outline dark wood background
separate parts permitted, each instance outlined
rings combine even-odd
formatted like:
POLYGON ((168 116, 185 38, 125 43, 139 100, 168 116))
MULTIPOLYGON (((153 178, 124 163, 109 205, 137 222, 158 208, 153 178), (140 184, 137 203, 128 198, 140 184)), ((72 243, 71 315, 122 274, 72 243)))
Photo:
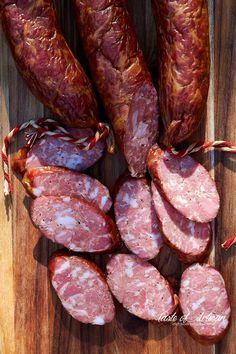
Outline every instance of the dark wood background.
MULTIPOLYGON (((49 284, 46 265, 51 254, 58 246, 41 237, 30 221, 28 210, 30 201, 18 179, 12 175, 13 187, 12 204, 3 198, 2 179, 1 173, 0 221, 0 354, 70 354, 81 353, 134 354, 138 353, 163 354, 208 354, 212 353, 225 354, 236 354, 236 343, 235 339, 236 327, 236 247, 226 253, 220 250, 220 244, 227 236, 236 233, 236 161, 234 156, 221 153, 209 153, 198 157, 209 169, 216 180, 221 199, 221 208, 218 218, 213 225, 214 233, 214 245, 209 261, 223 273, 230 296, 232 307, 232 321, 230 330, 222 342, 215 346, 202 346, 189 337, 184 328, 177 326, 157 326, 134 317, 117 304, 117 317, 111 324, 101 327, 80 324, 74 320, 65 312, 49 284)), ((236 48, 235 44, 236 0, 209 0, 210 29, 212 54, 211 83, 205 121, 192 140, 199 138, 236 140, 236 48)), ((1 31, 0 36, 0 101, 1 143, 4 135, 17 124, 30 119, 50 114, 31 94, 18 74, 4 37, 1 31)), ((156 42, 155 29, 150 0, 129 0, 129 6, 135 29, 154 79, 156 70, 156 42)), ((69 43, 78 57, 86 66, 74 21, 74 17, 70 1, 55 0, 61 26, 69 43)), ((97 177, 112 189, 116 180, 126 167, 122 158, 118 153, 115 157, 105 156, 97 165, 90 169, 90 174, 97 177)), ((160 270, 172 283, 176 289, 183 267, 166 247, 154 262, 160 270)), ((104 258, 96 255, 95 261, 104 267, 104 258)), ((12 146, 12 153, 21 145, 20 140, 12 146)))

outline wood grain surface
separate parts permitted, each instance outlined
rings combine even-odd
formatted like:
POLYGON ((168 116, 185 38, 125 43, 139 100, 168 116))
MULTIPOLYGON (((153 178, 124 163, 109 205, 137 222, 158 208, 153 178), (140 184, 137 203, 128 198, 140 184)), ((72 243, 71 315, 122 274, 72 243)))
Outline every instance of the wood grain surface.
MULTIPOLYGON (((66 313, 50 286, 47 274, 47 263, 50 255, 58 247, 41 236, 31 223, 28 213, 30 201, 16 176, 11 176, 13 183, 12 200, 3 198, 2 177, 1 172, 0 220, 0 354, 101 354, 134 354, 138 353, 163 354, 235 354, 236 312, 236 278, 235 274, 236 262, 236 246, 226 253, 220 249, 220 243, 236 231, 235 211, 236 207, 236 160, 234 156, 221 153, 208 153, 198 157, 215 177, 221 198, 221 209, 218 217, 213 225, 214 235, 214 244, 209 261, 222 271, 230 297, 232 308, 232 318, 230 330, 222 342, 215 346, 204 346, 194 341, 181 326, 158 326, 141 320, 132 316, 117 304, 117 317, 111 324, 101 327, 79 324, 66 313)), ((235 0, 209 0, 210 29, 212 58, 211 77, 211 84, 205 120, 192 140, 200 138, 236 140, 236 51, 235 42, 236 4, 235 0)), ((16 125, 33 118, 51 115, 30 93, 17 71, 3 34, 0 32, 0 99, 1 143, 4 135, 16 125)), ((129 0, 129 8, 138 37, 153 77, 156 78, 156 42, 155 27, 150 0, 129 0)), ((86 64, 75 25, 71 2, 67 0, 56 0, 56 5, 62 29, 70 45, 86 68, 86 64)), ((116 179, 127 168, 122 157, 119 153, 114 156, 106 156, 88 171, 91 175, 97 177, 112 190, 116 179)), ((166 246, 153 262, 177 289, 183 267, 166 246)), ((95 256, 93 259, 104 268, 105 257, 95 256)), ((11 153, 21 146, 22 142, 20 138, 12 146, 11 153)))

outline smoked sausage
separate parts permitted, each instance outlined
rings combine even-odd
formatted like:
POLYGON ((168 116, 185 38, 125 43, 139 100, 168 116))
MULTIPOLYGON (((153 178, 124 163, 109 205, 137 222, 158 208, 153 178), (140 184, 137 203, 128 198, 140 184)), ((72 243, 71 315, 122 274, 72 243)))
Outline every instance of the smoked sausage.
POLYGON ((73 318, 83 323, 89 323, 95 325, 104 325, 104 324, 112 321, 115 315, 115 307, 104 276, 96 264, 79 256, 64 252, 56 253, 52 255, 52 256, 48 266, 51 283, 64 307, 73 318))
POLYGON ((143 176, 146 171, 146 158, 148 150, 155 142, 157 138, 158 118, 158 109, 157 94, 152 82, 142 53, 138 45, 136 36, 126 7, 128 1, 124 0, 101 0, 97 1, 91 0, 85 1, 75 0, 75 13, 85 52, 87 56, 92 76, 105 107, 108 116, 111 121, 115 134, 116 139, 127 161, 132 176, 143 176))
POLYGON ((219 196, 215 183, 205 168, 190 156, 178 157, 166 150, 162 150, 156 143, 149 151, 147 160, 149 171, 155 184, 174 208, 178 210, 182 215, 191 220, 201 223, 205 223, 213 220, 217 215, 220 203, 219 196))
POLYGON ((184 141, 195 131, 199 124, 206 104, 208 93, 210 69, 209 37, 207 0, 187 0, 183 1, 163 0, 152 0, 156 22, 158 45, 158 67, 159 77, 158 81, 160 109, 161 117, 163 121, 165 129, 163 141, 166 146, 175 145, 184 141))
POLYGON ((179 302, 184 316, 186 316, 187 324, 185 327, 194 338, 203 343, 208 344, 212 344, 221 340, 225 334, 229 326, 231 310, 224 280, 220 273, 213 267, 207 264, 202 264, 196 263, 186 269, 182 275, 179 296, 179 302))
POLYGON ((62 123, 72 127, 96 127, 97 123, 97 106, 90 82, 81 66, 69 48, 58 26, 52 0, 18 0, 13 1, 1 0, 2 9, 1 13, 3 29, 5 33, 13 55, 19 70, 26 83, 34 95, 58 117, 62 123))

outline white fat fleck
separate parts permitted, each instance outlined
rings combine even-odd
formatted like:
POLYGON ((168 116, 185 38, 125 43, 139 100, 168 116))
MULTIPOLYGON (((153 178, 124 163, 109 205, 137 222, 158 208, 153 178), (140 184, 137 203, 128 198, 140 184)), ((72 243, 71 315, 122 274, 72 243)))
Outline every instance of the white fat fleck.
POLYGON ((135 208, 139 207, 138 206, 137 201, 134 199, 130 198, 128 194, 126 193, 124 197, 124 201, 132 207, 135 208))
POLYGON ((134 239, 134 238, 133 234, 131 234, 128 232, 125 237, 125 238, 126 241, 130 241, 134 239))
POLYGON ((99 325, 104 325, 105 323, 105 321, 104 316, 96 316, 94 320, 93 319, 92 324, 99 325))
POLYGON ((71 275, 73 278, 77 278, 79 273, 80 273, 81 269, 81 267, 76 267, 76 269, 75 267, 71 273, 71 275))
POLYGON ((205 297, 201 297, 197 302, 193 303, 191 307, 193 311, 194 311, 200 307, 200 305, 207 299, 205 297))
POLYGON ((187 203, 186 199, 185 199, 179 195, 177 195, 173 198, 175 202, 178 202, 183 205, 186 205, 187 203))
POLYGON ((185 288, 186 287, 190 285, 190 280, 186 280, 182 282, 182 284, 185 288))
POLYGON ((137 129, 135 133, 135 137, 139 139, 144 138, 142 137, 146 137, 147 134, 146 134, 148 126, 148 125, 143 122, 140 122, 137 129))
POLYGON ((77 310, 76 313, 77 314, 80 316, 88 316, 88 312, 85 310, 80 309, 82 310, 77 310))
POLYGON ((172 297, 170 296, 166 302, 167 306, 168 305, 172 303, 172 297))
POLYGON ((85 184, 85 188, 86 194, 88 192, 91 186, 91 185, 90 181, 86 180, 85 184))
POLYGON ((67 229, 72 229, 77 225, 77 221, 73 218, 69 216, 60 216, 56 218, 56 223, 60 225, 62 225, 67 229))
POLYGON ((133 263, 128 261, 127 260, 126 265, 125 273, 128 277, 132 277, 133 275, 133 263))
POLYGON ((98 187, 97 187, 90 193, 90 197, 92 198, 96 198, 98 194, 98 187))
POLYGON ((65 197, 64 196, 63 201, 68 203, 69 201, 70 203, 71 198, 69 197, 65 197))
POLYGON ((66 262, 65 262, 58 268, 57 268, 55 272, 56 274, 60 274, 65 270, 69 268, 70 268, 70 262, 68 261, 66 262))
POLYGON ((105 208, 104 207, 106 203, 108 198, 106 197, 108 196, 103 196, 100 203, 101 208, 105 208))
POLYGON ((89 271, 88 271, 84 272, 84 274, 80 277, 80 281, 81 279, 82 281, 88 279, 92 274, 93 276, 93 273, 89 271))
POLYGON ((189 228, 191 232, 192 237, 193 236, 195 232, 195 223, 192 221, 190 221, 189 224, 189 228))
POLYGON ((213 287, 211 290, 216 292, 220 290, 218 287, 213 287))
POLYGON ((33 194, 37 197, 41 196, 42 192, 44 191, 44 187, 40 186, 41 187, 33 188, 32 190, 33 194))
POLYGON ((46 141, 47 140, 44 139, 40 140, 39 146, 40 144, 40 146, 45 144, 46 141))

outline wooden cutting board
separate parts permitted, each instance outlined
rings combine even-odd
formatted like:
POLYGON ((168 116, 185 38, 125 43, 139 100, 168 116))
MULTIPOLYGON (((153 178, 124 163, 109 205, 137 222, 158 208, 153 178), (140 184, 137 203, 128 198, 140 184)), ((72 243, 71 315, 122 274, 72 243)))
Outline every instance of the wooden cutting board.
MULTIPOLYGON (((217 266, 223 274, 232 304, 232 321, 229 333, 217 346, 202 346, 189 337, 182 326, 158 326, 138 319, 128 313, 117 304, 117 317, 111 324, 101 327, 80 324, 74 320, 65 312, 49 284, 46 265, 51 254, 57 247, 39 234, 30 221, 28 210, 30 203, 18 179, 12 175, 13 187, 12 201, 3 198, 2 177, 1 173, 0 219, 0 354, 70 354, 81 353, 134 354, 138 353, 165 354, 208 354, 212 353, 235 354, 236 312, 236 246, 226 253, 220 249, 220 244, 229 235, 236 233, 236 160, 233 155, 220 153, 210 153, 198 157, 215 177, 221 198, 221 209, 218 217, 213 225, 214 235, 213 249, 209 261, 217 266)), ((212 57, 211 84, 206 115, 206 123, 202 124, 193 140, 199 138, 212 139, 226 139, 236 142, 236 49, 235 42, 236 4, 235 0, 209 0, 212 57)), ((0 32, 0 103, 1 139, 14 126, 30 119, 50 114, 30 93, 17 71, 3 35, 0 32)), ((156 75, 156 41, 154 20, 152 16, 150 0, 130 0, 129 5, 136 31, 154 79, 156 75)), ((70 2, 65 0, 57 0, 56 4, 62 28, 69 43, 78 57, 85 63, 74 22, 74 17, 70 2)), ((118 153, 115 157, 105 156, 97 165, 90 169, 90 174, 98 178, 112 189, 117 178, 125 168, 125 163, 118 153)), ((154 262, 163 274, 177 287, 183 267, 166 247, 154 262)), ((104 258, 96 255, 95 261, 104 267, 104 258)), ((21 145, 19 141, 12 146, 12 153, 21 145)))

